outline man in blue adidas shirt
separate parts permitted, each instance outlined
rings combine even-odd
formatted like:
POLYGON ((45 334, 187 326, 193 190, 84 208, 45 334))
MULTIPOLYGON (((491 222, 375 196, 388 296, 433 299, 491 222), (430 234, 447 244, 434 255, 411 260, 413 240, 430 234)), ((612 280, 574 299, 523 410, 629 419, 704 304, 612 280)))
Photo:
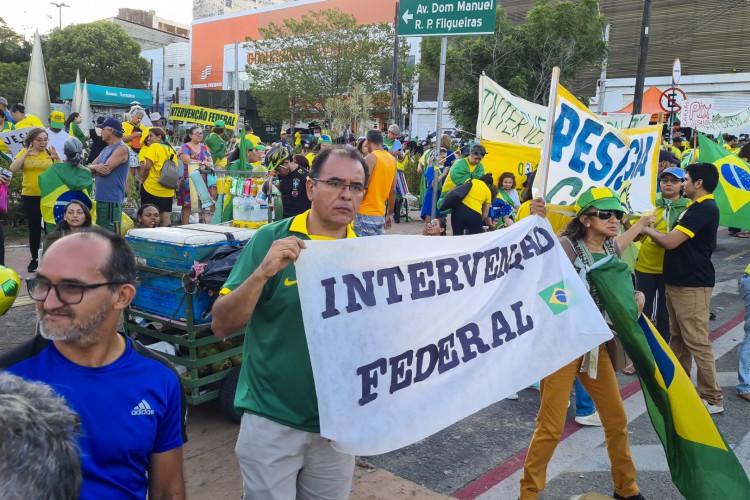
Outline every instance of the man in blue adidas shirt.
POLYGON ((176 499, 185 499, 185 493, 182 469, 182 448, 184 441, 185 407, 178 376, 168 362, 117 331, 118 319, 134 297, 135 259, 132 251, 121 236, 99 229, 92 229, 62 238, 46 252, 36 277, 27 281, 30 296, 35 300, 39 322, 39 336, 0 358, 0 367, 28 380, 41 381, 53 387, 81 417, 82 431, 79 441, 83 478, 81 499, 176 499))

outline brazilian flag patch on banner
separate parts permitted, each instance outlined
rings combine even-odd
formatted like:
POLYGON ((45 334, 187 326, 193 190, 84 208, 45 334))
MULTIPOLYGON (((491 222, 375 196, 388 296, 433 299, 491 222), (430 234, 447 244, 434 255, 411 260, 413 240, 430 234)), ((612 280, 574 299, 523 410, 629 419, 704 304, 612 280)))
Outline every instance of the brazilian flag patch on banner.
POLYGON ((553 314, 557 315, 567 310, 569 303, 569 292, 566 290, 564 280, 545 289, 539 293, 540 297, 546 302, 553 314))

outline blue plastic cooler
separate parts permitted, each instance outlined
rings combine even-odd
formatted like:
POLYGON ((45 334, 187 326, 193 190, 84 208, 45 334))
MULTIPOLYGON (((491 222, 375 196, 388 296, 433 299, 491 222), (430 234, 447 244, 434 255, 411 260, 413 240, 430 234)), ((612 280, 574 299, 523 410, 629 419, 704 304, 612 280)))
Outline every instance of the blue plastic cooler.
POLYGON ((235 245, 248 240, 253 236, 256 230, 226 226, 202 224, 192 224, 178 227, 131 230, 126 237, 136 256, 137 264, 142 267, 154 268, 160 272, 153 272, 146 269, 139 269, 135 296, 131 307, 166 318, 183 322, 187 322, 187 298, 186 289, 193 291, 193 316, 192 321, 196 324, 211 322, 210 311, 214 298, 204 290, 196 290, 185 275, 189 272, 194 263, 204 261, 220 246, 235 245))

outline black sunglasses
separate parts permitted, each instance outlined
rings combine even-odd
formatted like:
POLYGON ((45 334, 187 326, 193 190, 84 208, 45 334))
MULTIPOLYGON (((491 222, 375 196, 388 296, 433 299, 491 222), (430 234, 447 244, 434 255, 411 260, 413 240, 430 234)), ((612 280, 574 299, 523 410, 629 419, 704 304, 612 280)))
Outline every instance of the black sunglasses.
POLYGON ((618 221, 623 219, 624 215, 623 211, 614 210, 609 210, 605 211, 601 210, 596 211, 588 212, 583 215, 596 216, 602 220, 609 220, 613 214, 618 221))

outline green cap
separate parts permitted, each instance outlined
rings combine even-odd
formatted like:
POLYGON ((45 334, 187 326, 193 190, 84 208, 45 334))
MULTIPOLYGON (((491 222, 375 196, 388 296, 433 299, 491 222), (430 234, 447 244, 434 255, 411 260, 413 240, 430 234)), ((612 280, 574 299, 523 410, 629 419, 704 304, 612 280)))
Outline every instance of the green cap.
POLYGON ((603 187, 593 187, 584 192, 577 200, 577 215, 581 215, 586 210, 592 206, 600 210, 614 210, 625 211, 618 195, 611 189, 603 187))
POLYGON ((216 120, 214 124, 214 127, 217 128, 225 128, 225 122, 222 120, 216 120))

